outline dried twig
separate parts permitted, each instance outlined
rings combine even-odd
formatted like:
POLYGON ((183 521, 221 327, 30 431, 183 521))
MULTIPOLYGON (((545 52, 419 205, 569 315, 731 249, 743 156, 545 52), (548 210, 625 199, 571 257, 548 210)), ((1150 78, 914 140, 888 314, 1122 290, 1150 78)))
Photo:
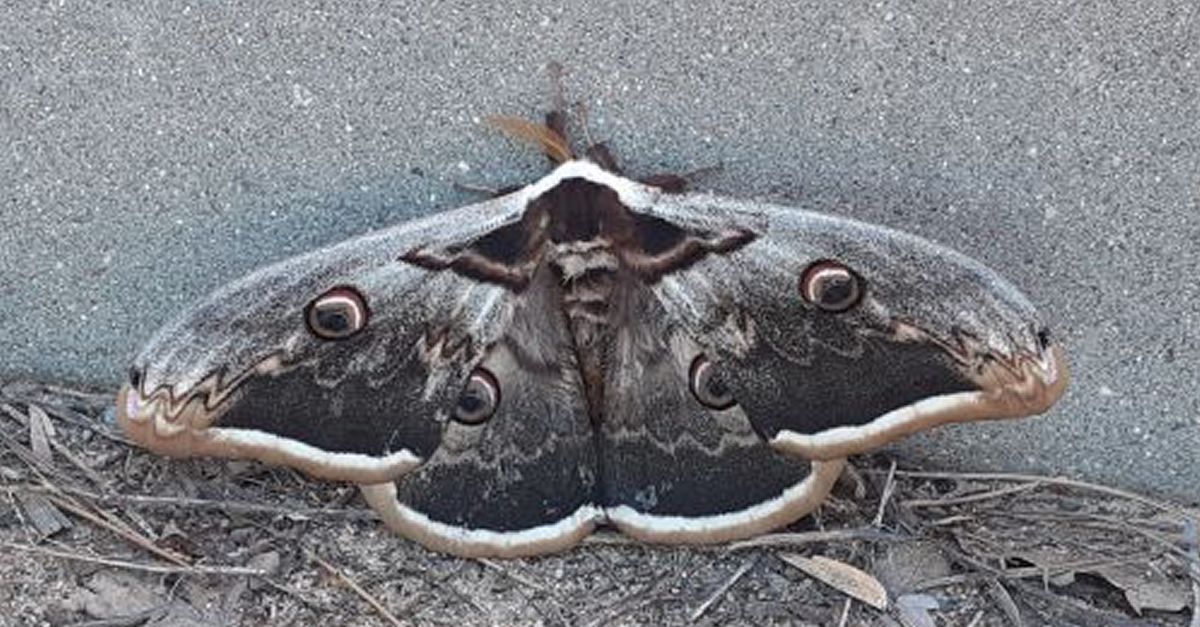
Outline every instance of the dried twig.
POLYGON ((1010 622, 1015 627, 1023 627, 1023 621, 1019 609, 1008 591, 998 579, 993 578, 988 581, 988 588, 989 592, 1010 622))
POLYGON ((64 487, 47 488, 43 486, 29 485, 5 487, 8 491, 46 492, 55 493, 60 492, 105 504, 135 505, 149 507, 177 507, 207 511, 220 511, 233 514, 267 514, 293 517, 297 516, 313 518, 341 518, 353 520, 378 520, 377 516, 373 511, 365 509, 340 509, 300 508, 283 505, 272 505, 240 501, 122 494, 117 493, 102 495, 76 488, 64 487))
POLYGON ((958 505, 998 498, 1003 496, 1020 493, 1036 489, 1042 486, 1042 482, 1032 482, 963 496, 941 499, 913 499, 902 501, 901 505, 912 508, 945 506, 958 505))
POLYGON ((1131 618, 1116 612, 1098 609, 1072 597, 1054 594, 1046 591, 1039 585, 1034 585, 1021 580, 1010 580, 1010 585, 1018 590, 1023 594, 1033 596, 1047 602, 1055 604, 1075 619, 1079 624, 1096 625, 1121 625, 1125 627, 1159 627, 1160 623, 1156 621, 1137 619, 1131 618))
POLYGON ((136 446, 134 442, 126 438, 105 423, 92 418, 85 414, 70 408, 47 404, 42 407, 48 414, 64 422, 87 429, 96 435, 110 442, 130 447, 136 446))
POLYGON ((914 478, 939 479, 963 479, 981 481, 1004 481, 1024 483, 1034 482, 1095 492, 1137 502, 1164 511, 1181 516, 1200 517, 1200 511, 1193 511, 1186 508, 1167 503, 1136 493, 1116 488, 1068 478, 1011 473, 966 473, 910 471, 898 471, 896 475, 914 478))
POLYGON ((759 556, 755 555, 745 560, 741 566, 724 582, 700 605, 694 610, 690 616, 690 621, 695 622, 700 618, 714 605, 743 577, 749 572, 758 561, 759 556))
POLYGON ((531 579, 520 573, 507 568, 495 560, 488 558, 475 558, 475 560, 486 567, 495 571, 511 579, 528 587, 543 593, 547 593, 550 591, 545 586, 531 579))
POLYGON ((168 612, 166 606, 158 606, 131 614, 68 624, 63 627, 136 627, 161 618, 168 612))
POLYGON ((324 570, 349 588, 356 594, 370 605, 384 618, 393 625, 404 625, 401 621, 388 610, 379 599, 372 595, 352 579, 343 573, 339 569, 310 551, 304 550, 306 557, 317 564, 324 570))
POLYGON ((732 543, 727 547, 728 552, 754 548, 804 545, 821 542, 838 542, 852 540, 860 540, 882 542, 894 542, 911 539, 907 536, 886 532, 870 527, 787 533, 781 533, 769 534, 746 540, 732 543))
POLYGON ((1117 559, 1106 559, 1080 560, 1055 564, 1051 566, 1034 566, 1007 568, 990 573, 964 573, 935 578, 923 581, 913 586, 914 591, 925 590, 953 585, 998 579, 1004 580, 1037 578, 1042 579, 1070 572, 1101 570, 1105 568, 1129 564, 1145 563, 1154 558, 1157 553, 1146 553, 1117 559))
POLYGON ((1154 531, 1142 528, 1117 518, 1090 513, 1054 512, 1032 512, 1003 510, 994 512, 995 516, 1004 516, 1024 520, 1040 521, 1045 520, 1064 520, 1092 527, 1127 531, 1145 538, 1171 552, 1186 559, 1187 555, 1186 551, 1171 540, 1154 531))
MULTIPOLYGON (((45 476, 63 477, 62 473, 51 464, 39 458, 31 449, 0 429, 0 440, 23 462, 31 469, 40 475, 45 476)), ((6 406, 0 405, 0 410, 4 410, 6 406)))
POLYGON ((162 558, 179 566, 186 567, 190 565, 185 557, 156 545, 153 541, 134 530, 114 515, 100 510, 93 512, 74 499, 66 495, 48 494, 47 498, 57 506, 77 516, 104 528, 134 544, 162 558))
MULTIPOLYGON (((1116 617, 1113 613, 1093 608, 1074 599, 1044 591, 1040 586, 1031 585, 1020 579, 1007 579, 1009 584, 1022 592, 1063 607, 1085 624, 1113 624, 1116 617)), ((1004 576, 1005 572, 970 556, 954 547, 950 542, 941 543, 942 551, 953 560, 961 564, 993 575, 989 580, 999 582, 1004 576)), ((1148 626, 1154 624, 1149 622, 1126 619, 1123 624, 1134 626, 1148 626)))
POLYGON ((45 555, 67 560, 83 562, 128 570, 162 574, 219 575, 266 576, 268 572, 258 569, 243 567, 195 565, 185 566, 168 566, 131 562, 110 558, 60 551, 34 545, 26 545, 0 541, 0 546, 14 550, 45 555))
POLYGON ((892 497, 896 487, 895 480, 895 475, 897 467, 896 461, 892 459, 881 497, 877 512, 873 521, 873 525, 877 528, 882 526, 886 506, 892 497))
POLYGON ((838 627, 846 627, 849 616, 849 611, 851 607, 853 599, 848 596, 844 601, 840 615, 838 627))
POLYGON ((608 608, 599 616, 587 624, 586 627, 598 627, 602 625, 617 623, 619 618, 625 615, 636 611, 641 608, 661 601, 661 598, 654 594, 662 582, 656 581, 640 587, 626 595, 608 608))
POLYGON ((28 405, 29 417, 7 403, 0 403, 0 410, 21 425, 30 429, 31 444, 29 450, 38 467, 44 470, 53 468, 52 459, 49 453, 51 449, 58 453, 78 469, 91 481, 101 488, 107 484, 91 467, 81 460, 66 446, 53 437, 52 427, 46 414, 41 408, 35 405, 28 405))
POLYGON ((1190 622, 1190 627, 1200 627, 1200 536, 1198 532, 1196 519, 1190 518, 1185 521, 1184 542, 1189 554, 1188 565, 1188 570, 1191 576, 1191 585, 1193 597, 1193 612, 1190 622))

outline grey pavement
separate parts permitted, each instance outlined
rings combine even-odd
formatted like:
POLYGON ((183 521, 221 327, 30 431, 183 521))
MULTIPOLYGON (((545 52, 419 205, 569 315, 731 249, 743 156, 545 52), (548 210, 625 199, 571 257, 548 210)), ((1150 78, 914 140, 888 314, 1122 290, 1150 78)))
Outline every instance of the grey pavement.
POLYGON ((1051 414, 1035 420, 948 429, 902 445, 910 459, 945 468, 1059 473, 1196 500, 1200 494, 1200 213, 1200 8, 1189 0, 1130 3, 1025 3, 984 9, 979 3, 629 2, 606 0, 549 8, 518 1, 425 3, 189 2, 169 1, 132 4, 3 2, 0 14, 0 375, 115 386, 140 343, 188 302, 259 265, 405 219, 474 201, 455 181, 497 186, 531 179, 543 170, 543 161, 480 123, 488 113, 534 115, 548 103, 547 61, 565 64, 570 93, 589 102, 593 133, 609 139, 630 172, 685 171, 722 162, 725 169, 701 179, 700 188, 839 213, 916 232, 972 254, 1020 285, 1055 323, 1070 352, 1076 378, 1068 396, 1051 414))

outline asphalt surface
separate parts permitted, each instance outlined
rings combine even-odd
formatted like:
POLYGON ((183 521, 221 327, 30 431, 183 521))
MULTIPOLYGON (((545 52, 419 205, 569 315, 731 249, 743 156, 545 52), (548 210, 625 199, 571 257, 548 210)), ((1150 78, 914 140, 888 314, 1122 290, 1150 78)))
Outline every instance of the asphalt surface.
POLYGON ((115 385, 141 342, 191 300, 259 265, 389 224, 476 200, 454 182, 496 186, 527 181, 543 171, 543 161, 480 123, 487 114, 534 115, 548 104, 547 61, 563 63, 571 95, 588 101, 593 133, 608 139, 631 173, 682 171, 722 163, 698 185, 730 196, 759 197, 909 229, 967 252, 1007 275, 1040 305, 1068 346, 1076 378, 1067 398, 1040 420, 947 429, 901 447, 922 464, 954 468, 1058 473, 1200 500, 1200 116, 1200 9, 1190 1, 994 7, 896 3, 700 3, 592 2, 554 9, 505 0, 380 7, 377 3, 205 2, 0 4, 0 337, 0 376, 115 385))

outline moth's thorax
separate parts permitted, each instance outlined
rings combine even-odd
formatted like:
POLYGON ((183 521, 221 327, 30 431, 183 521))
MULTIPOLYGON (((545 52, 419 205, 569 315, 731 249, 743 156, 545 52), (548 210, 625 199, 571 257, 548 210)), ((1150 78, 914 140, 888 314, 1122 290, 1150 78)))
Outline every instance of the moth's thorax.
POLYGON ((631 275, 623 272, 620 247, 628 238, 627 210, 610 190, 588 186, 567 185, 551 191, 534 210, 544 211, 548 219, 542 260, 559 280, 559 307, 566 322, 590 417, 595 422, 603 421, 607 360, 617 325, 619 292, 630 287, 621 283, 638 280, 631 275))

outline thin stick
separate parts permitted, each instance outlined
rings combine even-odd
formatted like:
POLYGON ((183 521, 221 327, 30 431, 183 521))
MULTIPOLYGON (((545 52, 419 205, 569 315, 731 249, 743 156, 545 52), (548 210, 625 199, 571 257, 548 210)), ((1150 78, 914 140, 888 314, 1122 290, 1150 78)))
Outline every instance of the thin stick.
POLYGON ((737 571, 717 588, 690 616, 690 621, 695 622, 701 617, 714 605, 743 577, 748 573, 758 561, 759 557, 755 555, 744 561, 737 571))
POLYGON ((1162 624, 1155 621, 1129 618, 1126 614, 1110 610, 1104 610, 1070 596, 1051 593, 1045 590, 1039 585, 1033 585, 1021 580, 1011 580, 1010 584, 1022 593, 1034 596, 1042 600, 1058 605, 1071 617, 1081 624, 1102 625, 1111 625, 1118 624, 1130 627, 1156 627, 1162 624))
POLYGON ((100 423, 81 412, 70 408, 49 404, 45 404, 43 408, 50 416, 71 424, 82 427, 111 442, 131 447, 136 446, 134 442, 109 429, 104 423, 100 423))
POLYGON ((897 467, 897 462, 892 459, 889 470, 877 512, 872 524, 877 528, 882 526, 886 505, 892 497, 895 489, 895 475, 897 467))
MULTIPOLYGON (((30 448, 26 446, 0 429, 0 441, 4 442, 14 454, 30 468, 40 476, 51 476, 62 478, 63 474, 55 467, 51 464, 39 459, 30 448)), ((0 405, 0 409, 5 408, 0 405)))
POLYGON ((842 610, 840 614, 840 618, 838 623, 838 627, 846 627, 848 620, 849 612, 852 602, 852 598, 847 597, 844 602, 842 610))
POLYGON ((1103 560, 1080 560, 1056 564, 1046 567, 1035 566, 1008 568, 995 574, 987 573, 964 573, 934 578, 919 582, 913 586, 914 590, 921 591, 935 588, 974 582, 982 580, 999 579, 1005 580, 1020 579, 1042 578, 1070 572, 1089 571, 1128 564, 1143 564, 1158 555, 1154 553, 1146 553, 1117 559, 1103 560))
POLYGON ((68 396, 86 402, 90 405, 94 405, 103 406, 111 404, 116 396, 115 392, 90 392, 68 388, 52 384, 36 384, 41 391, 60 396, 68 396))
POLYGON ((906 539, 905 536, 881 531, 873 528, 853 528, 832 530, 769 534, 746 540, 732 543, 727 547, 727 551, 733 551, 763 547, 793 546, 809 544, 820 542, 836 542, 850 540, 885 541, 900 541, 906 539))
POLYGON ((913 508, 958 505, 992 499, 1012 494, 1025 492, 1036 489, 1042 486, 1042 482, 1032 482, 959 497, 940 499, 914 499, 902 501, 902 505, 913 508))
POLYGON ((59 507, 108 530, 136 545, 170 562, 182 567, 191 566, 185 558, 173 552, 159 547, 149 539, 135 531, 111 515, 104 516, 91 512, 73 499, 64 495, 47 494, 47 498, 59 507))
POLYGON ((161 618, 167 613, 167 608, 164 604, 138 612, 114 617, 67 624, 65 627, 136 627, 161 618))
MULTIPOLYGON (((96 471, 76 456, 70 449, 55 438, 47 438, 47 442, 53 450, 57 452, 78 469, 93 483, 99 487, 105 487, 105 482, 96 471)), ((0 410, 17 422, 26 427, 30 427, 33 423, 23 414, 7 403, 0 403, 0 410)), ((39 405, 27 404, 28 411, 32 412, 35 408, 45 416, 46 412, 39 405)), ((44 459, 38 455, 34 455, 40 463, 50 464, 50 459, 44 459)))
POLYGON ((549 592, 546 587, 530 579, 519 573, 513 572, 494 560, 489 558, 476 558, 476 561, 489 568, 515 581, 540 592, 547 593, 549 592))
POLYGON ((161 574, 218 575, 265 576, 268 572, 258 569, 243 567, 195 565, 191 566, 165 566, 124 561, 111 558, 92 556, 48 549, 43 547, 6 542, 0 542, 0 546, 14 550, 39 554, 74 561, 84 562, 128 570, 161 574))
POLYGON ((981 481, 1040 482, 1045 484, 1087 490, 1138 502, 1148 506, 1182 516, 1200 517, 1200 512, 1179 507, 1128 491, 1060 476, 1056 477, 1009 473, 962 473, 944 472, 898 471, 896 475, 915 478, 942 479, 969 479, 981 481))
POLYGON ((237 514, 267 514, 310 517, 343 518, 354 520, 376 520, 377 516, 371 510, 341 509, 300 508, 234 501, 191 498, 138 495, 130 495, 117 493, 102 495, 76 488, 64 487, 49 488, 33 485, 3 486, 7 492, 56 493, 60 492, 106 504, 136 505, 150 507, 180 507, 205 511, 214 510, 237 514))
POLYGON ((1196 520, 1190 518, 1185 521, 1184 536, 1184 544, 1189 550, 1188 569, 1191 575, 1191 584, 1193 596, 1193 612, 1190 622, 1190 627, 1200 627, 1200 537, 1198 533, 1196 520))
POLYGON ((1077 522, 1084 525, 1106 529, 1116 529, 1131 532, 1161 546, 1172 553, 1187 559, 1187 552, 1170 539, 1163 537, 1154 531, 1146 530, 1117 518, 1088 513, 1078 514, 1063 512, 1044 513, 1040 512, 1008 511, 995 511, 991 513, 996 516, 1005 516, 1022 520, 1044 521, 1049 520, 1063 520, 1077 522))
POLYGON ((988 581, 988 586, 993 598, 1014 627, 1022 627, 1024 623, 1019 610, 1009 592, 998 579, 993 578, 988 581))
POLYGON ((317 564, 329 574, 333 576, 349 588, 370 605, 382 616, 393 625, 400 626, 404 624, 386 608, 379 600, 364 589, 357 583, 334 566, 310 551, 305 550, 306 556, 317 564))

